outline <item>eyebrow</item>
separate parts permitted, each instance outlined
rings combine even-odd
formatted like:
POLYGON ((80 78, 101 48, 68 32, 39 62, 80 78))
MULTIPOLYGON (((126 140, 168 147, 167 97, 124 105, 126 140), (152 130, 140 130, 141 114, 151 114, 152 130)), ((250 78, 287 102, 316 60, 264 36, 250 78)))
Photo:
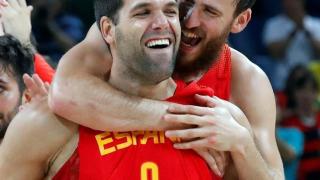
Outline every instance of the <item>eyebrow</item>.
POLYGON ((178 8, 178 6, 177 2, 170 2, 166 4, 166 7, 171 7, 178 8))
POLYGON ((131 12, 135 11, 142 8, 150 6, 150 3, 144 2, 143 3, 139 3, 133 6, 133 9, 132 7, 131 12))
POLYGON ((204 4, 203 6, 211 11, 218 12, 218 14, 222 14, 222 12, 218 9, 214 7, 209 4, 204 4))

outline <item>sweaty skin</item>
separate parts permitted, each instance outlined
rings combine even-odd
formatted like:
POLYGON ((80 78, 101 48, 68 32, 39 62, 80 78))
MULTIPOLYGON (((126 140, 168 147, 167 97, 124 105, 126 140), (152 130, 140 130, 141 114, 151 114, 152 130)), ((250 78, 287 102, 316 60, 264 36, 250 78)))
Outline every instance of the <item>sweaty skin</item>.
MULTIPOLYGON (((0 148, 0 179, 41 179, 45 177, 49 179, 53 177, 58 170, 70 156, 77 145, 77 141, 74 139, 78 139, 77 130, 77 125, 56 116, 52 112, 48 107, 47 101, 46 97, 35 98, 28 104, 24 106, 22 111, 14 118, 8 130, 5 138, 0 148)), ((103 79, 107 76, 102 75, 103 79)), ((153 25, 157 25, 156 21, 153 25)), ((101 73, 98 70, 97 73, 101 73)))
MULTIPOLYGON (((114 89, 103 80, 109 75, 109 70, 112 64, 112 59, 102 38, 96 25, 93 25, 84 41, 72 49, 63 57, 58 69, 50 96, 49 103, 54 112, 67 119, 85 126, 98 130, 115 130, 119 131, 136 130, 160 130, 175 129, 176 123, 171 123, 162 119, 166 113, 170 104, 163 102, 147 99, 143 99, 127 95, 114 89), (80 87, 96 87, 90 91, 80 87)), ((239 177, 255 177, 267 169, 268 175, 264 178, 283 179, 283 173, 282 164, 275 139, 275 106, 274 95, 268 79, 261 69, 249 61, 246 57, 236 50, 232 49, 232 66, 231 101, 242 110, 248 119, 254 134, 255 143, 250 145, 251 147, 256 146, 258 151, 252 153, 254 157, 246 157, 244 153, 237 153, 233 154, 234 163, 239 165, 238 166, 239 177), (256 174, 246 171, 249 168, 255 169, 257 163, 262 164, 261 171, 256 174), (261 155, 258 161, 252 162, 251 160, 259 156, 259 151, 261 155), (244 162, 247 166, 243 166, 244 162)))
MULTIPOLYGON (((148 99, 143 99, 124 94, 110 87, 104 80, 109 75, 108 70, 112 63, 110 55, 106 52, 106 48, 97 28, 93 27, 86 39, 68 53, 62 60, 50 96, 50 105, 54 112, 61 116, 80 124, 94 129, 123 131, 132 130, 173 130, 167 132, 166 136, 189 137, 197 137, 193 141, 174 145, 180 149, 187 149, 198 147, 230 152, 240 179, 254 179, 258 176, 262 179, 284 179, 281 159, 277 147, 275 137, 275 104, 273 92, 267 77, 262 70, 248 60, 245 56, 233 49, 231 51, 232 61, 231 102, 243 111, 246 116, 234 116, 231 110, 225 107, 221 108, 211 106, 219 100, 207 98, 203 99, 210 108, 204 107, 180 106, 148 99), (179 131, 179 128, 170 126, 173 125, 192 125, 193 128, 187 127, 179 131), (249 128, 242 124, 248 118, 250 124, 249 128), (96 87, 90 91, 82 87, 96 87), (250 136, 250 129, 252 129, 254 137, 250 136)), ((215 54, 227 38, 229 32, 236 33, 240 32, 244 29, 251 18, 251 11, 250 7, 235 15, 236 5, 234 0, 219 1, 215 0, 197 0, 193 1, 181 0, 180 7, 187 7, 187 13, 182 14, 183 19, 182 26, 182 42, 180 47, 181 57, 177 67, 182 67, 187 64, 192 64, 198 60, 207 60, 200 55, 215 54)), ((199 79, 206 72, 202 69, 186 77, 187 82, 199 79)), ((148 16, 148 12, 143 14, 148 16)))

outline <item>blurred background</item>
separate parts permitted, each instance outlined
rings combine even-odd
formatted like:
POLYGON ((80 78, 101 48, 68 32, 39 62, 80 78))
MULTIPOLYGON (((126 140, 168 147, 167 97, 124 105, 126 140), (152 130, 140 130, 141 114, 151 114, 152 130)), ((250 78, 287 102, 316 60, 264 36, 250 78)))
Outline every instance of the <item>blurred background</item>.
MULTIPOLYGON (((285 165, 286 179, 320 179, 320 135, 319 90, 318 86, 320 79, 320 0, 257 0, 253 10, 253 17, 247 28, 239 34, 232 34, 229 39, 230 45, 244 54, 254 63, 263 69, 269 78, 274 89, 277 101, 277 126, 276 133, 279 149, 285 165)), ((29 0, 28 3, 34 6, 32 18, 33 30, 39 52, 51 58, 51 64, 56 65, 63 54, 69 49, 84 38, 87 31, 94 21, 92 0, 29 0)))

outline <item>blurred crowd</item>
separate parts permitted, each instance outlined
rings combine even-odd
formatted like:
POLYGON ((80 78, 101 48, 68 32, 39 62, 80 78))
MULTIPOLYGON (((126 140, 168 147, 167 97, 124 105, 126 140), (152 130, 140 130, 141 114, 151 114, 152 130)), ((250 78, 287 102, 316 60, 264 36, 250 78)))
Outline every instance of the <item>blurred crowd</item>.
MULTIPOLYGON (((320 100, 319 92, 320 72, 320 0, 258 0, 253 9, 253 18, 248 27, 244 32, 230 37, 229 44, 233 47, 246 55, 251 60, 265 71, 269 78, 275 91, 277 99, 277 126, 276 133, 279 149, 284 162, 286 179, 320 179, 320 100)), ((27 3, 33 6, 32 17, 33 44, 41 54, 45 55, 50 63, 55 67, 64 53, 84 38, 87 31, 94 21, 91 0, 29 0, 27 3)))

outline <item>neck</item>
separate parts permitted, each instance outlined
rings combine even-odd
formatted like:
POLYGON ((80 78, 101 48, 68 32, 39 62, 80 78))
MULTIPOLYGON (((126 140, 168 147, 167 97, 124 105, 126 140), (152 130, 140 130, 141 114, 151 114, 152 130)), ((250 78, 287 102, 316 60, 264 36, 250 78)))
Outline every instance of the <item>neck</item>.
POLYGON ((175 73, 173 77, 176 79, 182 80, 186 83, 191 83, 191 82, 200 80, 205 73, 207 71, 203 71, 199 72, 191 74, 186 75, 184 74, 179 73, 175 73))
POLYGON ((124 70, 117 65, 113 64, 110 75, 109 82, 112 86, 128 94, 151 99, 160 100, 164 100, 170 97, 174 94, 176 87, 176 85, 174 81, 170 78, 160 82, 161 83, 146 83, 147 81, 133 73, 128 73, 128 71, 124 70))

